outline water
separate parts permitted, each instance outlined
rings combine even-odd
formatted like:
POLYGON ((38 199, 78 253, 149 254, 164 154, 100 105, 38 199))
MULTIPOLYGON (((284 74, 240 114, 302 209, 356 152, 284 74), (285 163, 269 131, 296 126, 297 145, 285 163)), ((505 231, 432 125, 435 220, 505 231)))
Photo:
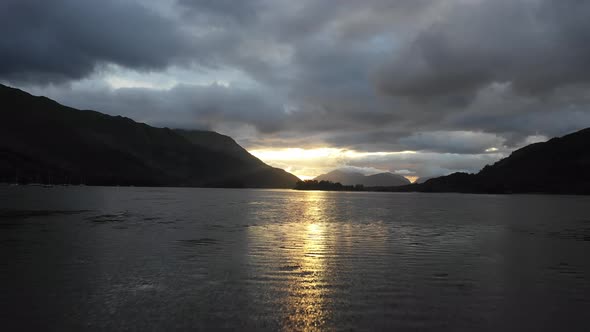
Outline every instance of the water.
POLYGON ((139 330, 342 330, 529 331, 554 330, 587 331, 590 303, 590 197, 560 196, 301 192, 285 190, 60 187, 50 188, 2 187, 0 191, 0 325, 3 330, 139 330))

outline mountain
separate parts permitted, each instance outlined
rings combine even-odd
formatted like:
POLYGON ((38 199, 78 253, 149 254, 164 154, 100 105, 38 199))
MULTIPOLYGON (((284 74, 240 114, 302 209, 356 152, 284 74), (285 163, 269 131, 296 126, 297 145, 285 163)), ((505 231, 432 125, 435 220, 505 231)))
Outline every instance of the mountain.
POLYGON ((357 172, 351 172, 340 170, 335 170, 317 177, 314 180, 323 181, 328 181, 336 183, 340 183, 343 185, 354 185, 361 184, 367 187, 387 187, 407 185, 411 183, 405 177, 387 172, 366 176, 357 172))
POLYGON ((344 185, 352 185, 361 184, 364 180, 365 176, 363 174, 355 172, 350 172, 339 170, 334 170, 328 173, 320 175, 314 178, 314 180, 321 181, 328 181, 336 183, 340 183, 344 185))
POLYGON ((214 132, 178 130, 152 127, 121 116, 110 116, 95 111, 79 110, 65 106, 45 97, 36 97, 20 90, 0 85, 0 181, 14 181, 17 176, 20 182, 84 183, 95 185, 118 185, 232 187, 292 188, 299 179, 290 173, 267 165, 250 154, 229 137, 214 132))
POLYGON ((502 193, 544 193, 567 194, 590 194, 590 127, 559 138, 554 138, 546 142, 532 144, 513 152, 510 156, 483 168, 478 174, 456 173, 446 176, 431 179, 421 184, 407 186, 401 190, 409 191, 438 192, 502 193))
POLYGON ((361 184, 367 187, 390 186, 398 186, 410 184, 411 182, 403 176, 387 172, 383 173, 380 173, 368 176, 365 177, 365 182, 361 184))
POLYGON ((434 177, 420 177, 413 183, 419 184, 423 183, 433 178, 434 177))
POLYGON ((245 161, 254 163, 258 165, 265 164, 260 160, 252 155, 238 144, 231 137, 217 133, 218 132, 199 130, 192 130, 174 129, 174 132, 182 136, 190 142, 200 147, 223 153, 228 154, 245 161))

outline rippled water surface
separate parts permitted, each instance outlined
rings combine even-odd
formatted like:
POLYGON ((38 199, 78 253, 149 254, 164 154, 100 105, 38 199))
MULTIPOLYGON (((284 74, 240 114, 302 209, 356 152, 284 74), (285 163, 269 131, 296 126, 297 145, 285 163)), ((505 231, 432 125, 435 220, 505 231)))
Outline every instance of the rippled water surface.
POLYGON ((50 188, 0 187, 0 328, 4 330, 139 330, 342 330, 531 331, 548 330, 588 331, 590 305, 590 197, 562 196, 360 193, 308 192, 269 190, 63 187, 50 188))

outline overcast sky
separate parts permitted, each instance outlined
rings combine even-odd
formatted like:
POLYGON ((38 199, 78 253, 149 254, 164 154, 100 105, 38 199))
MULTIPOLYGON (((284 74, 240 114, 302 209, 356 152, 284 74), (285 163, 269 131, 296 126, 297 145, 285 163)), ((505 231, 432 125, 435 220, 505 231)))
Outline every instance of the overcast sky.
POLYGON ((75 107, 120 115, 157 126, 214 130, 231 136, 263 160, 308 178, 341 166, 370 173, 386 170, 410 176, 433 176, 458 171, 474 172, 508 154, 515 148, 590 126, 590 1, 578 0, 215 0, 51 0, 1 0, 0 5, 0 81, 75 107))

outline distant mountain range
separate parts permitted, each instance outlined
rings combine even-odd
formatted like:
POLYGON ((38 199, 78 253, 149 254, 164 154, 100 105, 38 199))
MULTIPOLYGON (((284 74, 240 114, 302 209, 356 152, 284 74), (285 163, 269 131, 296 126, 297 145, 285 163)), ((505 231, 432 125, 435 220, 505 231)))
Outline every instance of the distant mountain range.
POLYGON ((481 193, 543 193, 566 194, 590 194, 590 127, 559 138, 554 138, 546 142, 532 144, 513 152, 510 156, 483 168, 478 174, 456 173, 446 176, 430 179, 420 184, 414 184, 402 187, 389 188, 393 191, 446 192, 481 193))
POLYGON ((111 116, 93 111, 79 110, 65 106, 45 97, 36 97, 20 90, 0 85, 0 182, 43 183, 63 183, 101 185, 183 186, 228 187, 293 188, 299 178, 281 169, 271 167, 250 154, 231 138, 211 131, 194 131, 152 127, 121 116, 111 116))
POLYGON ((343 185, 355 185, 360 184, 366 187, 386 187, 407 185, 411 183, 409 180, 402 176, 387 172, 366 176, 360 173, 341 170, 335 170, 328 173, 318 176, 313 180, 324 181, 328 181, 336 183, 340 183, 343 185))

